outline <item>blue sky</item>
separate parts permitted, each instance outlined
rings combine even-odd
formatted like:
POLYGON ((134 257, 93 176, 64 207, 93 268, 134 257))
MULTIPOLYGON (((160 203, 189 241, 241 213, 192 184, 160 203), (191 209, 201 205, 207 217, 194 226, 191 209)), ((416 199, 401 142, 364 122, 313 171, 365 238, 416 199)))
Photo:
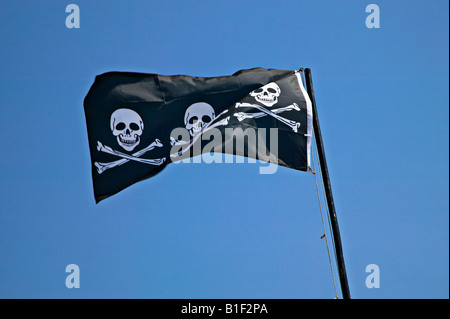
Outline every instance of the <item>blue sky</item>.
POLYGON ((274 175, 258 175, 260 163, 170 164, 161 174, 132 186, 96 205, 94 200, 83 101, 96 75, 108 71, 129 71, 170 75, 219 76, 254 67, 289 69, 311 67, 319 115, 342 240, 352 298, 449 298, 449 184, 448 1, 241 1, 0 1, 0 125, 3 135, 0 162, 0 298, 331 298, 335 296, 325 243, 313 175, 280 167, 274 175), (380 6, 380 29, 367 29, 365 7, 372 2, 380 6), (66 5, 74 3, 80 7, 80 29, 66 29, 66 5), (365 268, 372 263, 380 268, 380 288, 367 289, 365 268), (80 267, 80 288, 68 289, 65 283, 69 263, 80 267))

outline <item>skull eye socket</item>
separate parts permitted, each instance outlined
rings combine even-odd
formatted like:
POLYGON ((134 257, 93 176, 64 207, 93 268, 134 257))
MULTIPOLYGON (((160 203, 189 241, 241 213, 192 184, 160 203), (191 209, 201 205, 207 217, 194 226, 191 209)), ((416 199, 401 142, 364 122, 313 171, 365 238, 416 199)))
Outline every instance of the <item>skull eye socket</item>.
POLYGON ((276 90, 272 88, 268 88, 267 91, 270 93, 275 94, 277 91, 276 90))
POLYGON ((261 88, 259 88, 253 91, 255 93, 259 93, 263 92, 263 89, 261 88))
POLYGON ((117 130, 121 131, 125 129, 126 127, 125 123, 121 122, 119 123, 115 126, 116 130, 117 130))
POLYGON ((190 123, 188 124, 194 124, 198 121, 198 117, 194 116, 190 118, 188 122, 190 123))
POLYGON ((206 115, 205 114, 202 118, 202 122, 207 123, 208 123, 212 120, 210 116, 206 115))
POLYGON ((138 131, 140 128, 138 124, 134 123, 130 123, 130 129, 134 131, 138 131))

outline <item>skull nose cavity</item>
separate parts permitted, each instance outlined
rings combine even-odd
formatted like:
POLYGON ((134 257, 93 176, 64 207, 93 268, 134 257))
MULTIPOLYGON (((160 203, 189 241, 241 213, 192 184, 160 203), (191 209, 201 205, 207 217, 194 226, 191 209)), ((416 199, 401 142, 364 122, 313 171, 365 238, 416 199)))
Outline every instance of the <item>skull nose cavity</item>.
POLYGON ((198 122, 194 123, 193 128, 196 130, 200 130, 202 126, 202 122, 200 121, 196 121, 198 122))

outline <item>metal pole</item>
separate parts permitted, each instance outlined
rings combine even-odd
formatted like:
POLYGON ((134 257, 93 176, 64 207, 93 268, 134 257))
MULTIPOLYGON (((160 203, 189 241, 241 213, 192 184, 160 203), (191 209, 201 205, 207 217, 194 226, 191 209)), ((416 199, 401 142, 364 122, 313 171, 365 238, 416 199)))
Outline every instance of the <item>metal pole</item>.
POLYGON ((329 211, 335 249, 336 253, 337 265, 342 293, 344 299, 351 299, 348 283, 344 260, 342 246, 336 213, 327 165, 323 143, 315 101, 311 72, 310 68, 306 68, 304 71, 307 91, 312 103, 313 117, 313 124, 315 137, 322 174, 322 175, 329 211))

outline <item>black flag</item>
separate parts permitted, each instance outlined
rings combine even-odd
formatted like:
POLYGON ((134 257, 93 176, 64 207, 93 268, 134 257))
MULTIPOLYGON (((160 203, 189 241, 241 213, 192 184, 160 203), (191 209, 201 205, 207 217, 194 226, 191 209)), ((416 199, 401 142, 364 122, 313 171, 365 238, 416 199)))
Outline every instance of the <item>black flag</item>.
POLYGON ((167 164, 206 153, 225 153, 252 158, 307 172, 309 165, 309 157, 312 129, 312 115, 311 102, 303 86, 299 72, 257 68, 237 72, 231 76, 213 77, 195 77, 182 75, 168 76, 153 74, 114 72, 105 73, 97 76, 84 101, 92 168, 95 199, 97 203, 135 183, 159 173, 167 164))

